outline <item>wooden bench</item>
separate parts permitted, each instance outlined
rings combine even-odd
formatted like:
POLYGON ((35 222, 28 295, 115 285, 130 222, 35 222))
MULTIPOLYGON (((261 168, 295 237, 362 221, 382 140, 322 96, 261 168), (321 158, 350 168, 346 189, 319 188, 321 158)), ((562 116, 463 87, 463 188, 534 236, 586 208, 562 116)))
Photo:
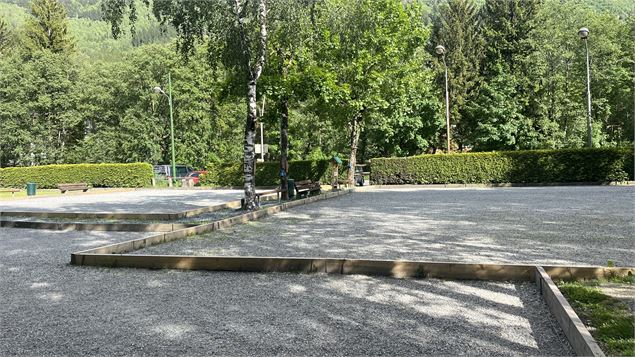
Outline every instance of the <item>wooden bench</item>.
POLYGON ((57 186, 61 193, 64 193, 68 191, 80 191, 87 192, 90 188, 87 183, 66 183, 62 184, 58 184, 57 186))
POLYGON ((14 196, 14 194, 21 191, 21 189, 11 188, 2 188, 1 190, 0 188, 0 192, 11 192, 12 196, 14 196))
MULTIPOLYGON (((256 192, 255 195, 257 204, 260 205, 261 197, 264 196, 276 194, 277 196, 278 201, 280 201, 280 196, 282 191, 278 186, 278 188, 271 190, 259 192, 256 192)), ((245 207, 245 200, 243 197, 241 200, 241 207, 245 207)))
POLYGON ((310 180, 305 180, 301 181, 297 181, 295 182, 295 186, 296 192, 298 196, 302 196, 304 195, 308 196, 313 193, 320 193, 321 189, 321 185, 320 182, 314 182, 310 180))

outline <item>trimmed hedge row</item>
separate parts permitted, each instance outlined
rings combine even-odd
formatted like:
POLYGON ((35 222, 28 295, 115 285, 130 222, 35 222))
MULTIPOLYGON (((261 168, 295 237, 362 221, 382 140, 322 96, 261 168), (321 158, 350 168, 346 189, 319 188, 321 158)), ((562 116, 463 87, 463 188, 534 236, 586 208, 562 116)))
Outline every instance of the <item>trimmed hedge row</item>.
POLYGON ((602 149, 577 149, 466 153, 443 155, 427 155, 398 158, 376 158, 371 160, 371 181, 376 184, 418 184, 441 183, 539 183, 562 182, 601 182, 633 180, 633 165, 634 157, 632 149, 600 148, 602 149))
MULTIPOLYGON (((296 181, 305 180, 320 181, 324 183, 331 181, 332 175, 329 160, 298 160, 296 161, 289 161, 289 171, 288 176, 296 181)), ((207 168, 208 173, 202 176, 200 181, 202 185, 219 186, 243 186, 243 177, 242 164, 217 165, 209 164, 207 168)), ((265 162, 256 164, 256 186, 274 186, 279 185, 280 180, 279 175, 279 162, 265 162)), ((345 164, 340 166, 341 170, 345 170, 345 164)))
POLYGON ((0 187, 7 187, 24 188, 27 182, 35 182, 38 188, 56 188, 59 183, 87 183, 95 187, 142 187, 149 186, 153 177, 152 165, 145 163, 132 163, 128 164, 74 164, 0 168, 0 187))

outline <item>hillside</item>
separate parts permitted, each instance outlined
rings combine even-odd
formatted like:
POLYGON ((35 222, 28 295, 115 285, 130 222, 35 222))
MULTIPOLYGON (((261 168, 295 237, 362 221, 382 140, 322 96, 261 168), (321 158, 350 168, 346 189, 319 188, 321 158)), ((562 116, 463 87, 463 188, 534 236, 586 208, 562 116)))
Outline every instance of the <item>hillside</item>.
MULTIPOLYGON (((168 42, 174 35, 174 31, 168 28, 164 30, 145 6, 139 6, 139 18, 136 25, 137 31, 133 39, 130 33, 125 33, 120 39, 114 39, 111 34, 109 24, 101 20, 100 0, 63 0, 62 2, 66 7, 69 14, 69 23, 70 31, 76 41, 78 53, 93 59, 115 60, 120 57, 121 53, 130 50, 143 44, 168 42)), ((25 21, 30 15, 28 0, 0 0, 0 18, 4 18, 11 28, 16 29, 20 28, 25 21)))

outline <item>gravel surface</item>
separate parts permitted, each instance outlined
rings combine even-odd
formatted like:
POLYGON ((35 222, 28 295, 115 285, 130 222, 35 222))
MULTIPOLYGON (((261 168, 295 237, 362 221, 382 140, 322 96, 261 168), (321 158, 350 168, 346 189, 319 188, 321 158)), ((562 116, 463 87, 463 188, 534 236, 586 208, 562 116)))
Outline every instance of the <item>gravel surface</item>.
POLYGON ((227 273, 74 267, 67 264, 70 252, 136 237, 144 234, 104 232, 66 232, 2 228, 0 234, 0 356, 95 355, 295 355, 438 355, 442 354, 499 355, 573 355, 571 350, 533 285, 528 283, 461 282, 430 280, 402 280, 356 276, 227 273))
POLYGON ((635 187, 613 187, 591 186, 585 187, 501 188, 483 189, 372 189, 292 209, 262 220, 141 250, 136 254, 158 254, 313 257, 428 260, 433 261, 584 265, 606 265, 609 258, 619 266, 635 266, 635 187))
POLYGON ((242 190, 191 190, 149 189, 143 190, 98 194, 45 197, 24 200, 6 201, 0 201, 0 211, 44 211, 81 212, 85 213, 96 212, 156 213, 171 213, 220 204, 230 201, 239 200, 244 195, 242 190))

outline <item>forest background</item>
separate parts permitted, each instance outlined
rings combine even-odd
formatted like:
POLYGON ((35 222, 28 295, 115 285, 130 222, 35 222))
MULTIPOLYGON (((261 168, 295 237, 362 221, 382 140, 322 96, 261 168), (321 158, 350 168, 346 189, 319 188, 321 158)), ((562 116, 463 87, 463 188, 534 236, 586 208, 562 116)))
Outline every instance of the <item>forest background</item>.
MULTIPOLYGON (((406 156, 445 150, 445 122, 443 64, 433 50, 438 43, 447 47, 453 149, 465 151, 578 148, 586 143, 586 77, 585 46, 576 33, 581 26, 590 28, 591 84, 594 147, 632 146, 635 99, 635 3, 629 0, 508 0, 426 0, 402 2, 395 0, 322 0, 289 15, 294 6, 270 7, 270 15, 291 19, 293 27, 272 26, 267 44, 267 64, 258 85, 258 120, 264 123, 265 143, 269 145, 268 160, 278 160, 280 95, 288 99, 289 125, 289 159, 324 159, 336 154, 346 157, 350 150, 351 112, 359 126, 358 162, 375 157, 406 156), (280 50, 293 48, 293 57, 280 50)), ((243 80, 204 44, 194 44, 196 50, 185 59, 176 48, 184 45, 169 24, 160 24, 147 6, 136 6, 136 22, 122 24, 123 35, 114 39, 109 22, 104 21, 101 0, 0 0, 0 167, 69 163, 130 162, 169 163, 170 154, 168 100, 151 89, 156 86, 167 87, 167 73, 172 75, 177 163, 202 168, 209 164, 242 161, 246 107, 243 80), (45 35, 52 29, 63 35, 52 40, 45 35)), ((292 5, 310 0, 289 0, 292 5)))

